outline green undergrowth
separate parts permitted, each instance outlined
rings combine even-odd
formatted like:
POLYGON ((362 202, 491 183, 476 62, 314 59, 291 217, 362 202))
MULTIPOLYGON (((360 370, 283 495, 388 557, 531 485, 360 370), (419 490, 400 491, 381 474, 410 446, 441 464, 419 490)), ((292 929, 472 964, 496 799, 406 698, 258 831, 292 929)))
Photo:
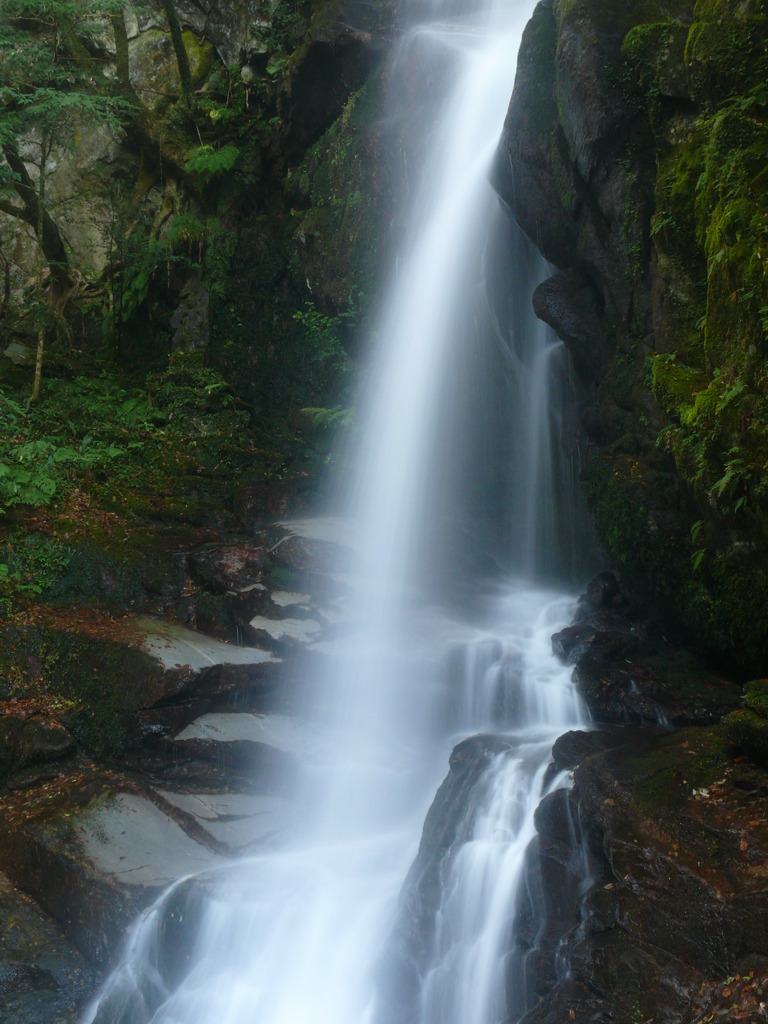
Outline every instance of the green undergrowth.
POLYGON ((269 453, 260 450, 254 440, 249 410, 238 403, 230 385, 220 374, 206 366, 201 353, 172 353, 164 370, 150 374, 141 383, 114 372, 45 379, 39 402, 25 405, 26 380, 17 389, 2 381, 0 412, 3 428, 0 443, 0 511, 4 514, 17 505, 59 507, 81 487, 105 509, 119 510, 121 514, 162 514, 165 509, 178 512, 171 491, 182 497, 189 479, 258 479, 268 472, 269 453), (154 495, 148 506, 146 497, 154 495))
POLYGON ((27 404, 28 374, 10 366, 0 367, 0 612, 4 615, 27 603, 100 605, 120 610, 137 606, 147 595, 147 561, 155 547, 164 545, 158 530, 237 525, 236 504, 242 488, 272 485, 286 454, 255 428, 253 411, 242 402, 221 374, 207 365, 201 352, 172 353, 165 367, 139 379, 111 371, 45 378, 38 403, 27 404))
POLYGON ((689 545, 675 525, 659 521, 654 504, 654 487, 657 482, 644 464, 633 458, 622 456, 595 458, 587 465, 582 478, 584 493, 601 539, 614 556, 617 566, 630 586, 653 606, 675 601, 680 607, 691 596, 685 592, 690 585, 689 558, 689 545))

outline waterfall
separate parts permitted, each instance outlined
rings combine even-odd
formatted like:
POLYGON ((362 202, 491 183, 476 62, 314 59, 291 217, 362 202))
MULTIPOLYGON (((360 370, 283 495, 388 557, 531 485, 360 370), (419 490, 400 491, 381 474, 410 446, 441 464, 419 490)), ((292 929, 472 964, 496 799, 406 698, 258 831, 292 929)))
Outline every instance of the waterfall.
POLYGON ((260 852, 166 894, 136 926, 124 960, 85 1019, 106 1024, 390 1024, 398 1020, 436 1024, 494 1024, 505 1017, 506 957, 523 855, 533 832, 533 811, 545 790, 548 755, 556 735, 579 722, 579 708, 566 670, 553 659, 548 637, 569 620, 574 602, 546 581, 570 570, 573 457, 565 449, 557 404, 567 386, 567 362, 558 341, 532 318, 529 294, 547 272, 506 218, 486 179, 514 81, 515 57, 532 2, 477 8, 436 6, 403 33, 391 74, 422 65, 435 71, 440 101, 420 177, 410 186, 408 228, 377 328, 376 352, 359 406, 360 437, 345 505, 357 535, 357 559, 346 580, 352 595, 346 631, 312 685, 323 694, 323 751, 306 756, 299 828, 260 852), (453 840, 440 856, 440 883, 421 904, 423 920, 403 923, 401 889, 418 852, 420 831, 454 744, 477 731, 498 733, 504 739, 454 813, 453 840), (184 969, 169 975, 161 963, 169 901, 192 892, 196 925, 184 969), (385 970, 389 955, 407 961, 403 972, 385 970), (391 955, 403 930, 411 937, 391 955))

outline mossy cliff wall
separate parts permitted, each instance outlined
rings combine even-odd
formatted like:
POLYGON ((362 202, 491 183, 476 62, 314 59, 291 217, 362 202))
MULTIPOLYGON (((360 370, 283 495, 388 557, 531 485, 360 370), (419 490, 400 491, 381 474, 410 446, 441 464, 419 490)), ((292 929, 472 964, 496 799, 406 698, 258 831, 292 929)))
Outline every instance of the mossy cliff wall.
POLYGON ((705 645, 751 673, 768 663, 768 190, 768 5, 761 0, 653 0, 546 0, 538 6, 523 39, 516 83, 495 168, 495 185, 520 225, 559 270, 535 292, 534 305, 569 347, 588 394, 581 416, 592 446, 582 477, 603 545, 637 597, 658 617, 696 633, 705 645))

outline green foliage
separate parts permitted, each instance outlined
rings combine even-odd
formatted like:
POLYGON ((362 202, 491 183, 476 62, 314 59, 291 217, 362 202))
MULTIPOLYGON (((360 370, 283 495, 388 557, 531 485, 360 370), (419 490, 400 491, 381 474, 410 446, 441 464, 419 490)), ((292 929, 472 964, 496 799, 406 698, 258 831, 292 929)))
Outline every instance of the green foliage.
POLYGON ((147 386, 155 420, 162 428, 162 434, 176 450, 187 448, 200 470, 225 473, 233 473, 244 468, 244 462, 253 457, 252 444, 249 440, 250 417, 247 410, 239 407, 230 385, 217 371, 205 365, 203 354, 198 351, 178 351, 171 354, 166 370, 147 377, 147 386))
MULTIPOLYGON (((32 473, 32 481, 42 477, 44 489, 13 490, 8 483, 0 492, 4 507, 22 504, 47 511, 38 513, 38 522, 59 523, 72 549, 68 566, 45 597, 46 602, 70 601, 129 607, 142 597, 135 580, 116 564, 111 566, 105 551, 119 551, 119 562, 131 561, 133 553, 127 540, 133 530, 152 522, 208 524, 227 515, 242 484, 258 483, 283 469, 285 458, 254 426, 253 414, 218 371, 206 365, 202 352, 173 352, 166 365, 141 382, 107 371, 93 377, 78 376, 68 380, 44 376, 40 399, 0 441, 0 463, 32 473)), ((0 555, 0 563, 9 565, 8 559, 0 555)))
POLYGON ((764 679, 751 681, 747 686, 745 699, 746 705, 750 710, 768 720, 768 680, 764 679))
POLYGON ((763 420, 765 399, 758 400, 742 379, 716 371, 709 383, 701 372, 676 362, 674 356, 656 356, 653 362, 654 393, 667 412, 677 420, 677 424, 663 429, 658 444, 673 454, 682 476, 696 489, 715 501, 722 514, 733 515, 768 497, 762 478, 768 446, 763 420))
POLYGON ((303 326, 309 361, 313 365, 315 375, 321 377, 320 384, 325 383, 327 377, 346 373, 349 368, 349 360, 340 340, 340 317, 324 315, 310 303, 306 303, 304 309, 295 313, 293 318, 303 326))
POLYGON ((167 270, 172 264, 188 268, 192 262, 186 254, 174 251, 174 242, 180 239, 186 240, 182 229, 175 233, 173 219, 167 228, 171 235, 159 239, 150 236, 143 246, 140 239, 122 268, 122 287, 121 306, 122 318, 124 322, 130 321, 146 303, 155 275, 162 270, 167 270))
POLYGON ((43 437, 29 436, 28 420, 18 404, 4 396, 2 407, 3 419, 3 428, 0 444, 0 513, 17 504, 41 505, 50 503, 57 489, 57 469, 70 458, 75 451, 68 446, 56 444, 43 437))
POLYGON ((231 266, 237 242, 236 233, 227 229, 219 219, 212 217, 206 223, 203 238, 204 243, 202 267, 209 292, 214 299, 221 299, 225 297, 230 280, 231 266))
MULTIPOLYGON (((111 14, 122 9, 122 4, 112 0, 3 0, 0 22, 0 102, 3 107, 3 117, 0 121, 0 148, 17 143, 22 133, 31 132, 57 137, 62 144, 66 141, 66 130, 76 123, 89 122, 117 124, 131 109, 123 99, 95 87, 94 69, 89 63, 87 44, 103 30, 111 14)), ((6 182, 10 179, 5 168, 6 182)))
POLYGON ((196 175, 205 182, 210 181, 213 177, 230 171, 240 155, 240 151, 236 146, 229 144, 217 149, 209 145, 201 146, 185 164, 185 172, 196 175))
POLYGON ((71 382, 51 381, 46 386, 43 400, 24 414, 19 405, 6 397, 0 407, 0 513, 15 505, 47 505, 65 488, 77 479, 95 474, 120 472, 133 451, 142 447, 142 442, 133 436, 133 431, 146 417, 146 399, 137 391, 115 386, 114 378, 105 375, 96 379, 78 378, 71 382))
MULTIPOLYGON (((275 55, 292 53, 304 38, 307 26, 307 18, 303 12, 306 8, 295 0, 278 0, 271 9, 271 17, 269 26, 259 31, 259 38, 269 53, 275 55)), ((287 61, 280 62, 278 57, 272 56, 267 69, 268 74, 277 74, 285 68, 287 61)))
MULTIPOLYGON (((768 323, 762 310, 768 309, 768 205, 765 168, 768 163, 768 96, 764 40, 768 20, 760 9, 705 0, 696 4, 696 22, 687 30, 685 51, 668 59, 662 50, 653 52, 652 39, 662 39, 662 28, 647 26, 634 30, 624 47, 654 71, 642 81, 651 102, 653 89, 664 94, 663 68, 670 67, 676 76, 672 96, 685 88, 703 106, 697 119, 684 124, 665 108, 653 125, 660 138, 660 157, 652 235, 667 296, 660 332, 664 342, 678 353, 657 355, 652 361, 653 393, 670 421, 659 437, 658 445, 674 457, 679 476, 711 520, 713 512, 747 532, 751 543, 764 543, 761 518, 768 510, 768 385, 768 323)), ((727 554, 713 551, 717 530, 709 523, 692 556, 694 569, 705 575, 713 597, 706 614, 712 616, 714 606, 734 616, 734 587, 727 554)), ((680 26, 672 30, 677 46, 680 26)))
POLYGON ((299 457, 305 474, 318 462, 318 450, 329 440, 310 429, 309 409, 327 411, 326 420, 342 426, 353 369, 346 351, 347 323, 343 317, 325 314, 306 301, 306 283, 295 257, 294 222, 287 218, 259 218, 251 222, 247 231, 242 232, 229 261, 229 269, 216 305, 212 333, 216 369, 233 382, 239 399, 251 409, 255 429, 265 451, 269 450, 277 472, 281 473, 299 457), (239 371, 244 363, 249 367, 246 375, 239 371), (339 408, 338 419, 330 411, 339 408))
POLYGON ((335 430, 339 428, 345 429, 350 427, 354 421, 354 415, 352 410, 343 408, 339 405, 332 408, 318 408, 308 407, 301 411, 311 416, 314 427, 326 430, 335 430))
POLYGON ((167 422, 176 417, 207 411, 210 407, 212 396, 220 394, 217 404, 226 408, 231 405, 233 400, 225 380, 213 370, 206 366, 202 352, 177 351, 170 356, 167 368, 161 372, 150 375, 147 379, 147 387, 153 405, 163 412, 167 422))
POLYGON ((4 614, 8 614, 16 600, 35 598, 45 593, 69 564, 71 550, 68 545, 38 533, 26 533, 15 530, 0 549, 0 608, 4 614))

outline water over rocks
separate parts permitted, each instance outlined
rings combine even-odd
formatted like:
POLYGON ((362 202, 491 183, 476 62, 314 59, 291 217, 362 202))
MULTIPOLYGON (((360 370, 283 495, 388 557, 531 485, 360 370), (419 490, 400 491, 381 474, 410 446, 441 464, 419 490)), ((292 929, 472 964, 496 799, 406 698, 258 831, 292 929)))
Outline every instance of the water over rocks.
POLYGON ((768 980, 764 940, 768 919, 768 818, 765 811, 768 776, 734 749, 720 718, 740 700, 740 688, 720 678, 642 626, 615 616, 609 625, 594 608, 578 625, 553 638, 556 650, 569 653, 576 666, 575 681, 599 726, 597 731, 565 733, 552 749, 555 767, 573 772, 573 787, 548 796, 537 812, 538 841, 529 850, 527 895, 518 910, 517 942, 531 942, 530 921, 540 922, 527 962, 528 1006, 524 1024, 548 1024, 563 1020, 689 1022, 719 1019, 762 1021, 767 1017, 761 991, 768 980), (563 865, 581 864, 580 878, 564 883, 563 865))
MULTIPOLYGON (((567 731, 554 745, 548 780, 572 772, 573 786, 552 791, 539 805, 514 912, 514 938, 507 963, 509 1019, 541 1024, 569 1019, 698 1022, 735 999, 744 1020, 761 1020, 757 990, 768 967, 761 954, 768 913, 768 820, 764 812, 768 781, 763 770, 738 756, 720 719, 742 704, 741 690, 631 615, 616 581, 604 574, 590 584, 572 625, 552 636, 553 648, 568 665, 597 728, 567 731)), ((3 947, 1 975, 15 994, 19 1024, 70 1023, 106 967, 113 964, 132 920, 178 878, 222 868, 236 855, 264 849, 295 827, 292 793, 305 761, 321 754, 323 736, 300 728, 292 716, 299 667, 307 657, 322 657, 347 598, 336 573, 335 600, 319 587, 334 550, 326 527, 305 528, 290 544, 269 538, 305 568, 302 590, 285 590, 287 567, 259 573, 262 614, 268 622, 323 622, 324 636, 282 642, 282 652, 233 646, 184 627, 136 617, 123 639, 122 672, 138 664, 143 705, 133 708, 141 743, 114 769, 94 764, 53 710, 19 706, 2 717, 6 771, 0 850, 7 899, 19 901, 9 882, 33 896, 24 917, 52 937, 3 947)), ((410 1021, 433 944, 435 919, 450 866, 471 832, 481 781, 494 758, 515 756, 515 739, 482 733, 458 744, 425 822, 420 849, 404 887, 398 918, 380 972, 390 1021, 410 1021)), ((180 918, 169 902, 159 918, 166 939, 159 967, 173 975, 183 971, 195 915, 180 918)), ((243 559, 205 549, 205 565, 233 564, 232 588, 253 585, 242 575, 243 559)))
MULTIPOLYGON (((95 704, 58 706, 45 699, 6 702, 0 716, 0 762, 4 775, 0 848, 0 911, 11 932, 0 953, 0 983, 8 990, 14 1024, 70 1024, 120 950, 132 921, 178 879, 227 864, 234 856, 263 848, 295 827, 296 814, 292 799, 300 756, 312 751, 320 740, 302 730, 291 712, 298 693, 299 663, 316 656, 323 626, 336 619, 345 588, 316 573, 305 572, 303 593, 285 590, 287 563, 268 552, 277 545, 286 554, 300 550, 304 561, 329 567, 333 552, 344 569, 345 540, 332 544, 333 523, 324 520, 321 541, 313 539, 320 527, 274 526, 260 543, 206 544, 188 558, 193 594, 219 593, 236 600, 240 594, 255 594, 262 628, 251 635, 274 632, 279 641, 245 648, 162 618, 134 615, 111 620, 72 616, 64 632, 60 620, 43 631, 48 644, 54 636, 78 651, 78 668, 97 669, 106 694, 114 690, 129 741, 125 752, 109 766, 95 762, 82 743, 81 717, 97 713, 95 704), (296 625, 312 624, 304 633, 296 625)), ((184 947, 172 908, 168 912, 162 970, 178 971, 184 947)), ((178 588, 165 599, 175 608, 178 588)))

